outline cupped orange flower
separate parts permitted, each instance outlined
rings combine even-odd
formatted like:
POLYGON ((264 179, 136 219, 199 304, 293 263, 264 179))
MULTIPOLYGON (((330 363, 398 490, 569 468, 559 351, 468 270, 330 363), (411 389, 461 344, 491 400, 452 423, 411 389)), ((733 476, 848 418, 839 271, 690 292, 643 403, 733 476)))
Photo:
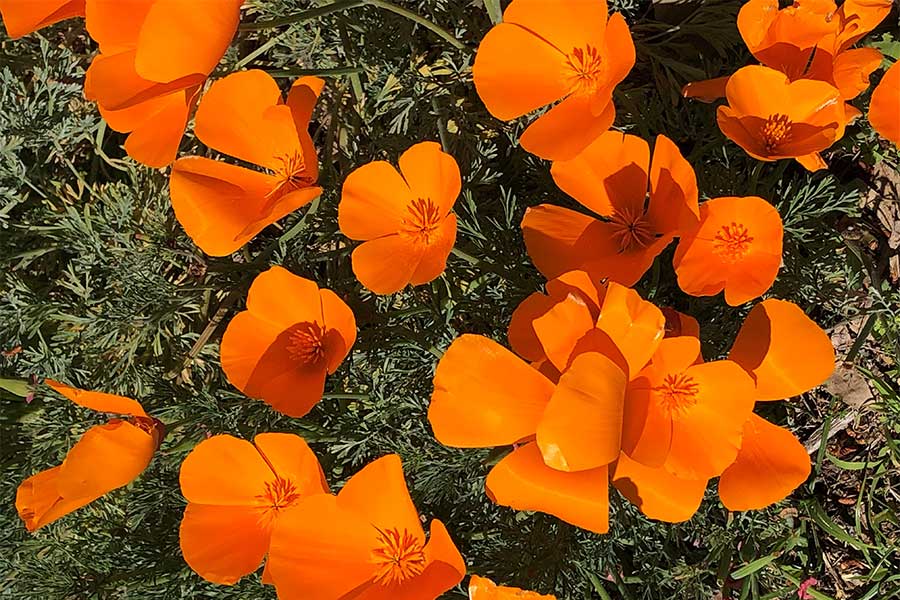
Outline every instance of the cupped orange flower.
POLYGON ((725 197, 709 200, 700 206, 701 219, 697 228, 682 237, 675 252, 673 263, 681 290, 695 296, 713 296, 724 290, 726 302, 732 306, 740 305, 765 293, 776 279, 782 261, 783 227, 778 210, 760 197, 725 197))
POLYGON ((717 113, 718 124, 723 133, 755 158, 765 161, 795 158, 811 171, 824 166, 817 154, 842 137, 848 119, 847 110, 838 89, 826 82, 804 79, 792 82, 781 72, 762 66, 748 66, 737 71, 729 80, 726 87, 727 106, 719 106, 717 113))
POLYGON ((242 0, 219 0, 215 2, 201 2, 193 0, 86 0, 86 22, 89 35, 100 45, 100 53, 93 60, 85 78, 85 97, 98 103, 101 114, 113 130, 129 134, 124 146, 130 157, 148 166, 160 168, 174 161, 188 119, 202 85, 221 59, 232 40, 239 23, 242 0))
POLYGON ((740 448, 743 426, 754 406, 754 380, 735 362, 727 360, 696 364, 700 342, 691 336, 664 338, 649 364, 628 385, 624 407, 623 450, 631 459, 648 467, 662 467, 677 478, 692 480, 704 480, 720 475, 734 460, 740 448))
POLYGON ((388 455, 372 462, 352 477, 337 495, 320 495, 307 498, 294 510, 288 511, 281 517, 272 537, 268 562, 268 572, 281 600, 334 599, 365 598, 369 600, 433 600, 460 582, 467 569, 441 520, 432 520, 428 539, 405 482, 401 461, 397 455, 388 455))
POLYGON ((562 101, 532 123, 521 136, 520 143, 527 151, 548 160, 567 160, 573 158, 613 124, 615 116, 612 91, 628 74, 635 62, 635 50, 627 24, 620 13, 608 17, 606 0, 557 0, 550 11, 545 0, 513 0, 504 12, 503 22, 490 29, 479 47, 473 67, 474 82, 478 93, 490 112, 499 119, 511 120, 560 100, 562 101))
POLYGON ((469 600, 556 600, 556 597, 552 595, 542 595, 532 591, 526 591, 519 588, 499 586, 489 579, 475 575, 471 575, 468 588, 469 600))
POLYGON ((203 578, 214 583, 233 584, 259 567, 268 552, 272 533, 280 519, 307 497, 330 492, 316 457, 301 437, 285 433, 264 433, 256 436, 252 443, 227 435, 214 436, 199 443, 185 459, 181 466, 180 481, 182 493, 188 501, 180 527, 180 543, 183 555, 189 566, 203 578))
POLYGON ((91 427, 69 451, 62 464, 29 477, 18 487, 15 504, 18 514, 29 531, 34 531, 86 505, 113 490, 127 485, 141 474, 149 464, 164 435, 164 428, 161 422, 149 416, 138 402, 129 398, 98 392, 80 390, 48 379, 46 384, 76 404, 100 412, 119 414, 127 417, 110 419, 106 424, 91 427))
POLYGON ((213 83, 197 109, 195 128, 196 136, 211 148, 245 162, 260 167, 262 171, 196 156, 179 158, 173 166, 170 179, 170 193, 175 215, 188 234, 203 251, 213 256, 225 256, 242 247, 266 227, 315 199, 323 190, 316 185, 318 177, 318 158, 307 126, 324 82, 316 77, 304 77, 295 81, 285 102, 276 81, 264 71, 252 70, 232 74, 213 83))
POLYGON ((423 142, 410 147, 399 159, 399 171, 383 160, 369 163, 353 171, 345 180, 338 209, 338 221, 341 232, 350 239, 364 241, 352 253, 352 268, 361 285, 378 294, 390 294, 401 290, 407 285, 421 285, 436 279, 445 269, 447 259, 456 240, 457 220, 451 209, 461 191, 461 177, 457 162, 435 142, 423 142))
POLYGON ((695 173, 672 141, 661 135, 657 137, 652 160, 648 143, 635 136, 610 131, 605 133, 572 160, 554 162, 551 172, 557 185, 590 211, 604 219, 552 205, 541 205, 527 210, 522 225, 527 250, 535 265, 545 276, 552 279, 570 270, 583 269, 594 279, 607 278, 627 286, 633 285, 648 270, 656 256, 682 231, 693 228, 698 218, 698 193, 695 173))
POLYGON ((246 310, 237 314, 229 324, 223 336, 220 350, 222 367, 229 381, 249 397, 261 399, 279 412, 294 417, 304 416, 321 399, 326 375, 334 372, 349 353, 356 339, 356 322, 351 309, 332 291, 319 288, 315 282, 294 275, 282 267, 275 266, 257 276, 249 290, 246 310))
POLYGON ((45 27, 64 20, 75 17, 83 17, 85 13, 85 0, 0 0, 0 15, 10 38, 17 39, 45 27))
MULTIPOLYGON (((835 361, 834 350, 828 335, 794 304, 786 301, 770 299, 756 305, 747 316, 729 354, 729 358, 747 371, 755 379, 755 397, 757 401, 768 401, 792 397, 810 390, 824 382, 833 372, 835 361)), ((734 463, 723 472, 719 481, 719 495, 726 508, 737 511, 763 508, 785 498, 808 477, 811 469, 809 455, 794 434, 754 414, 744 423, 743 443, 734 463)))
POLYGON ((886 72, 881 81, 872 94, 868 117, 871 125, 881 136, 899 146, 900 146, 900 62, 895 62, 886 72))

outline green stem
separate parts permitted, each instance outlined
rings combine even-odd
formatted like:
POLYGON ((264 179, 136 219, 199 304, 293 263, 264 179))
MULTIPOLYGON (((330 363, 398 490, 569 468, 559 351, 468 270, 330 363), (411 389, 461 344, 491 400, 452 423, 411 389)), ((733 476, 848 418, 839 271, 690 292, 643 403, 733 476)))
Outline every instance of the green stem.
POLYGON ((458 50, 467 50, 466 46, 451 33, 414 12, 393 4, 385 0, 338 0, 330 4, 318 8, 312 9, 282 18, 241 25, 239 29, 243 31, 257 31, 301 22, 330 14, 363 6, 374 6, 403 17, 426 28, 445 40, 458 50))
POLYGON ((332 76, 351 75, 360 73, 364 70, 359 67, 340 67, 336 68, 311 69, 297 68, 289 68, 278 70, 266 71, 270 76, 274 78, 286 77, 317 76, 327 77, 332 76))

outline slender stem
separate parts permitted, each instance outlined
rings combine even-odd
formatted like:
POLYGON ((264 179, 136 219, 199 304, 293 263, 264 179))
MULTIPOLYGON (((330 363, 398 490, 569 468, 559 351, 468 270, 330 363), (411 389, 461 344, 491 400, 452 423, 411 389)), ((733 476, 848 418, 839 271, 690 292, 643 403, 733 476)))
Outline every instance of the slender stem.
POLYGON ((336 68, 312 69, 294 68, 290 68, 278 70, 266 71, 273 78, 287 77, 316 76, 321 76, 325 77, 332 76, 350 75, 360 73, 364 70, 358 67, 340 67, 336 68))
POLYGON ((291 15, 282 18, 239 25, 239 30, 244 31, 255 31, 279 27, 312 19, 349 9, 358 7, 366 4, 366 0, 338 0, 330 4, 291 15))
POLYGON ((239 29, 243 31, 255 31, 279 27, 290 24, 297 23, 337 12, 368 5, 388 11, 408 19, 426 28, 445 40, 458 50, 467 50, 466 46, 451 33, 416 13, 391 3, 385 0, 338 0, 330 4, 291 15, 282 18, 240 25, 239 29))
POLYGON ((451 251, 454 255, 468 262, 473 265, 476 265, 482 261, 468 254, 456 247, 453 247, 451 251))

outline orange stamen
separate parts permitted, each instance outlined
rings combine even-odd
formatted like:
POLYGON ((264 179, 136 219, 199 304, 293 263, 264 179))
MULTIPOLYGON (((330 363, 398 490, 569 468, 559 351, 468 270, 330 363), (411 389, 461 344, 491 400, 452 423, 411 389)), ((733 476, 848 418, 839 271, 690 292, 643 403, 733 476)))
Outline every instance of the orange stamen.
POLYGON ((674 416, 682 415, 697 403, 697 396, 700 390, 699 384, 691 377, 682 373, 667 375, 661 385, 652 388, 657 394, 658 400, 664 409, 674 416))
POLYGON ((729 225, 724 225, 715 235, 713 241, 713 247, 714 251, 720 258, 726 262, 733 263, 742 259, 747 253, 754 239, 749 233, 747 229, 744 225, 733 222, 729 225))
POLYGON ((302 322, 291 327, 287 349, 292 358, 298 362, 307 365, 317 363, 325 358, 324 338, 324 331, 318 323, 302 322))
POLYGON ((402 220, 402 232, 427 244, 430 244, 436 232, 439 228, 443 220, 442 216, 437 205, 430 199, 416 198, 407 208, 409 215, 402 220))
POLYGON ((383 531, 378 529, 379 535, 378 540, 381 546, 373 551, 372 559, 377 569, 374 582, 383 585, 392 585, 401 583, 421 574, 427 565, 422 542, 405 529, 401 531, 395 528, 383 531))
POLYGON ((270 520, 277 516, 278 512, 291 506, 301 498, 301 494, 297 490, 296 485, 290 480, 276 476, 274 482, 265 482, 265 492, 256 496, 257 499, 263 510, 262 520, 270 520))
POLYGON ((303 155, 299 152, 294 152, 293 154, 280 156, 276 158, 281 164, 280 168, 275 169, 274 174, 278 181, 275 187, 269 192, 268 196, 281 196, 301 188, 312 186, 315 182, 306 165, 303 155))
POLYGON ((590 45, 583 48, 574 48, 571 54, 567 55, 567 66, 569 71, 567 79, 570 90, 572 94, 588 95, 596 92, 605 78, 606 66, 601 52, 590 45))
POLYGON ((656 235, 645 213, 626 209, 622 211, 616 211, 610 218, 610 223, 613 227, 612 238, 617 244, 620 253, 647 247, 654 241, 656 235))
POLYGON ((779 147, 790 140, 792 136, 793 123, 787 115, 779 114, 770 115, 762 127, 761 133, 767 154, 772 154, 776 153, 779 147))

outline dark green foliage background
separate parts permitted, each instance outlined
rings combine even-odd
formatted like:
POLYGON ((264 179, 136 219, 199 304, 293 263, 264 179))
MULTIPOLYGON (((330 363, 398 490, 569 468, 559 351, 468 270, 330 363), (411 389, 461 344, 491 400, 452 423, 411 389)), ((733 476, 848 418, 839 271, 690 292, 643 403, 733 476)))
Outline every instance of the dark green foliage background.
MULTIPOLYGON (((445 449, 432 438, 426 413, 436 359, 458 334, 474 331, 502 341, 513 308, 543 282, 525 254, 518 224, 526 207, 545 202, 575 206, 552 183, 547 165, 515 146, 524 123, 503 124, 487 114, 470 81, 474 48, 492 23, 482 0, 424 0, 397 3, 454 33, 468 48, 464 52, 400 16, 367 6, 275 29, 240 32, 218 73, 256 67, 286 75, 333 69, 312 125, 322 165, 322 200, 271 227, 233 257, 207 258, 183 234, 168 205, 166 173, 142 168, 123 156, 121 136, 106 129, 80 89, 93 48, 76 20, 14 42, 0 36, 0 240, 0 378, 59 378, 78 386, 131 395, 169 426, 168 436, 150 467, 138 480, 33 535, 26 533, 12 508, 16 486, 28 475, 57 464, 88 426, 104 419, 37 387, 33 403, 0 389, 0 596, 23 599, 92 598, 275 598, 255 574, 232 587, 208 585, 188 569, 179 554, 178 526, 184 505, 178 486, 178 465, 195 444, 210 434, 289 431, 310 440, 335 488, 368 461, 391 451, 403 456, 411 491, 423 515, 447 522, 472 572, 567 599, 795 598, 798 581, 818 577, 817 598, 893 599, 900 588, 898 517, 900 294, 886 273, 887 239, 871 209, 860 201, 873 185, 876 163, 896 180, 898 152, 876 136, 863 118, 829 154, 830 171, 810 175, 793 163, 757 163, 721 136, 714 123, 714 107, 680 99, 684 82, 729 72, 750 60, 734 25, 740 2, 725 0, 681 4, 628 0, 610 3, 630 20, 638 52, 636 68, 616 93, 617 125, 649 140, 662 132, 674 140, 696 168, 703 197, 757 194, 778 205, 786 223, 785 266, 770 295, 799 302, 824 328, 865 320, 854 360, 876 390, 876 400, 861 413, 871 429, 873 442, 841 466, 824 449, 814 455, 814 475, 788 501, 764 511, 731 515, 718 503, 714 485, 697 517, 681 526, 649 522, 613 492, 613 526, 606 537, 585 533, 546 515, 520 513, 490 504, 483 491, 484 477, 499 452, 445 449), (457 247, 474 260, 451 256, 446 273, 430 285, 379 298, 361 289, 350 269, 351 244, 337 231, 336 210, 341 182, 352 169, 377 158, 394 161, 411 143, 440 139, 459 162, 464 180, 457 247), (353 308, 361 331, 353 353, 327 384, 326 399, 303 420, 284 418, 229 386, 218 365, 218 341, 225 323, 240 308, 252 278, 274 263, 338 292, 353 308), (853 583, 834 575, 849 568, 853 583)), ((707 359, 725 353, 748 307, 729 309, 720 298, 688 298, 676 286, 669 249, 637 287, 645 296, 698 317, 707 359)), ((768 417, 792 428, 806 442, 852 410, 838 399, 819 392, 762 409, 768 417)), ((251 0, 244 22, 282 17, 320 5, 306 0, 251 0)), ((898 58, 896 14, 869 39, 898 58)), ((209 154, 189 133, 183 153, 209 154)), ((465 598, 462 587, 446 597, 465 598)))

